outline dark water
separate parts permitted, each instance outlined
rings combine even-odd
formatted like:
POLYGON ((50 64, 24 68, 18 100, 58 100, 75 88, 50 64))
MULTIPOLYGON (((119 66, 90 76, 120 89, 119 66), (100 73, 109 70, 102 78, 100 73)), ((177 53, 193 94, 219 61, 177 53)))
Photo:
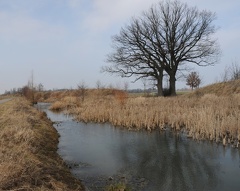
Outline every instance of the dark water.
POLYGON ((115 128, 107 124, 87 124, 74 122, 71 117, 66 116, 62 114, 57 114, 47 110, 47 105, 42 104, 41 107, 52 121, 58 122, 55 126, 60 135, 59 149, 59 153, 62 157, 70 166, 73 174, 80 179, 89 190, 103 190, 107 185, 116 182, 124 182, 133 190, 153 191, 170 190, 176 190, 180 191, 191 190, 198 191, 206 190, 219 191, 223 190, 240 191, 240 151, 230 147, 225 148, 220 145, 212 144, 206 141, 197 142, 172 133, 167 131, 163 132, 156 131, 151 133, 145 132, 131 132, 119 128, 115 128))

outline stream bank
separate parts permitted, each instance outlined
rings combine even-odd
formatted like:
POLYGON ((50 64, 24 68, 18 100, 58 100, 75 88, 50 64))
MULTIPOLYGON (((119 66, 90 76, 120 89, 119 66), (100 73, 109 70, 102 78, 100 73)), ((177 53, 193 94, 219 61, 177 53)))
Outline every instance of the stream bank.
POLYGON ((81 180, 86 187, 92 191, 98 191, 105 190, 108 185, 119 183, 124 183, 132 190, 150 191, 167 190, 210 190, 214 191, 229 190, 238 191, 240 187, 239 179, 240 173, 240 151, 229 146, 224 147, 221 145, 207 141, 196 141, 177 134, 170 131, 161 132, 156 130, 151 132, 141 131, 134 132, 121 128, 116 128, 108 124, 85 123, 73 121, 73 118, 62 113, 54 113, 48 110, 46 105, 42 109, 46 112, 48 117, 55 122, 54 126, 60 135, 58 153, 66 162, 69 166, 73 175, 81 180))
POLYGON ((59 135, 55 128, 53 128, 52 123, 43 112, 40 112, 33 108, 30 103, 23 98, 14 98, 14 99, 0 105, 0 183, 0 190, 4 190, 39 191, 50 191, 54 190, 63 191, 82 191, 84 188, 79 180, 73 177, 69 169, 66 164, 57 152, 58 146, 59 135))

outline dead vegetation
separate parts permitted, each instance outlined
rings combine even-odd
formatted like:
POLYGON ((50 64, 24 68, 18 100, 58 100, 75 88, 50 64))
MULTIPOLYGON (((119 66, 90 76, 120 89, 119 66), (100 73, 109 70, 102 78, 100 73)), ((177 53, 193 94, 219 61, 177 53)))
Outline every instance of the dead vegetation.
MULTIPOLYGON (((167 98, 159 97, 135 97, 129 96, 125 91, 110 89, 86 90, 84 99, 81 99, 77 91, 42 92, 37 96, 39 101, 53 102, 52 107, 53 110, 64 110, 75 116, 76 120, 87 122, 105 123, 109 122, 116 126, 124 127, 130 130, 138 130, 145 129, 149 131, 157 129, 164 130, 168 128, 186 133, 190 137, 197 140, 201 140, 205 139, 219 143, 220 142, 224 145, 231 144, 239 148, 240 138, 240 107, 239 80, 231 83, 227 82, 209 86, 191 93, 180 96, 167 98)), ((83 188, 78 180, 74 179, 61 158, 57 155, 58 134, 44 114, 31 107, 29 102, 23 99, 15 98, 11 101, 0 105, 0 190, 83 190, 83 188)))
MULTIPOLYGON (((117 90, 112 91, 108 90, 108 94, 106 94, 106 90, 96 90, 91 92, 89 91, 83 103, 75 97, 66 97, 56 102, 52 105, 52 109, 62 110, 66 109, 71 114, 73 114, 78 121, 102 123, 109 122, 115 126, 127 127, 130 130, 136 130, 145 129, 149 131, 156 129, 164 130, 168 128, 186 133, 190 137, 197 140, 201 140, 205 139, 225 144, 230 143, 236 146, 239 146, 240 136, 240 94, 233 94, 226 96, 218 96, 214 94, 206 94, 198 89, 198 93, 181 96, 165 98, 161 97, 129 97, 125 92, 117 90)), ((213 87, 217 89, 220 87, 213 87)))
POLYGON ((21 98, 14 98, 14 100, 0 105, 0 182, 0 190, 19 190, 23 191, 34 190, 44 191, 51 190, 83 190, 83 188, 78 180, 72 177, 70 172, 63 161, 57 153, 58 135, 56 131, 52 126, 51 122, 47 119, 44 113, 38 111, 31 107, 29 102, 21 98))
POLYGON ((188 95, 188 96, 192 97, 193 96, 203 96, 205 94, 213 94, 219 96, 228 96, 234 94, 239 94, 240 92, 240 79, 238 80, 229 81, 217 83, 210 85, 207 86, 199 89, 188 95))

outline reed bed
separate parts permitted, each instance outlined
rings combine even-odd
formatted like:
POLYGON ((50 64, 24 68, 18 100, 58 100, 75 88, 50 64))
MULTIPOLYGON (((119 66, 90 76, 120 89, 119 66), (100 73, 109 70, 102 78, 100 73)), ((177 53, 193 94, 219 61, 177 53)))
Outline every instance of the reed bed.
POLYGON ((13 100, 0 105, 0 182, 0 190, 18 190, 25 191, 36 190, 40 191, 57 190, 61 191, 66 190, 83 190, 83 188, 78 180, 72 177, 69 170, 57 153, 58 135, 56 131, 52 126, 52 123, 47 118, 45 114, 36 110, 24 99, 14 98, 13 100))
MULTIPOLYGON (((165 130, 167 127, 177 131, 182 131, 187 134, 187 136, 197 140, 202 140, 206 139, 212 141, 221 142, 225 145, 230 142, 238 148, 240 141, 240 95, 236 94, 228 96, 218 96, 211 94, 206 94, 200 97, 193 96, 193 97, 182 96, 166 98, 160 97, 143 97, 129 98, 125 95, 122 95, 118 92, 111 95, 88 95, 84 102, 78 102, 78 99, 71 103, 71 107, 62 107, 67 108, 67 112, 74 115, 77 121, 104 123, 108 122, 116 126, 124 127, 130 130, 136 130, 145 129, 149 131, 156 129, 165 130)), ((67 101, 62 100, 63 105, 69 105, 67 101)), ((56 107, 54 103, 52 107, 56 107)))

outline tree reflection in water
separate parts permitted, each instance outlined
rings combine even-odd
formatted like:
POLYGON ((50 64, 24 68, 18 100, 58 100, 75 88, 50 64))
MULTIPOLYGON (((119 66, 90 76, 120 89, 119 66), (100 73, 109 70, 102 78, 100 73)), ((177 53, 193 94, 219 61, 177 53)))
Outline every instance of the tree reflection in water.
POLYGON ((122 145, 119 156, 124 164, 126 165, 123 171, 127 174, 132 174, 136 177, 145 177, 150 182, 145 190, 215 190, 217 185, 219 187, 220 180, 218 176, 220 172, 220 166, 215 161, 218 157, 218 153, 215 146, 208 145, 206 147, 204 142, 198 143, 188 140, 182 136, 177 136, 169 132, 163 133, 154 132, 150 134, 142 133, 137 135, 130 140, 122 135, 122 142, 127 143, 122 145))

